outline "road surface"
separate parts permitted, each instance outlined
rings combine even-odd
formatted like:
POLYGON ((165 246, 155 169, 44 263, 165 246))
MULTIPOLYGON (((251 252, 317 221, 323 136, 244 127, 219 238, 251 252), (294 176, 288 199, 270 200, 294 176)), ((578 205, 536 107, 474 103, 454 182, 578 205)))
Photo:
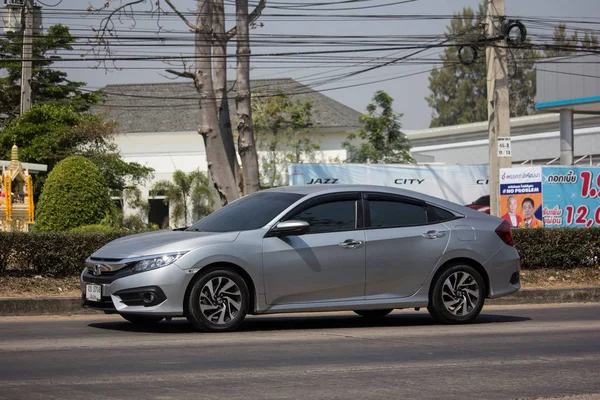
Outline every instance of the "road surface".
POLYGON ((36 317, 0 317, 0 399, 381 399, 512 399, 531 398, 600 399, 600 304, 521 306, 486 306, 476 324, 465 326, 437 326, 425 311, 398 311, 378 322, 369 322, 351 313, 285 315, 249 317, 239 332, 222 334, 195 333, 184 319, 161 324, 156 329, 140 329, 116 316, 36 317))

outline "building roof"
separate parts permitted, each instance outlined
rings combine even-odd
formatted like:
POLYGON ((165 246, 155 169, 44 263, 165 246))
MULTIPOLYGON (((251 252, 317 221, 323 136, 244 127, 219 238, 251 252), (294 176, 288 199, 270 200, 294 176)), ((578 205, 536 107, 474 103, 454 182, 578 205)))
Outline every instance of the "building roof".
MULTIPOLYGON (((199 96, 192 81, 183 82, 108 85, 103 89, 106 95, 104 104, 93 107, 91 112, 103 114, 119 123, 119 132, 124 133, 197 131, 200 121, 200 113, 198 105, 199 96)), ((293 98, 312 101, 316 125, 320 128, 336 128, 344 130, 355 129, 360 126, 359 120, 361 113, 334 100, 290 78, 283 79, 251 80, 252 93, 260 95, 272 95, 282 91, 293 98)), ((234 90, 229 93, 230 113, 235 117, 235 95, 234 90)), ((234 83, 229 81, 228 86, 232 88, 234 83)))

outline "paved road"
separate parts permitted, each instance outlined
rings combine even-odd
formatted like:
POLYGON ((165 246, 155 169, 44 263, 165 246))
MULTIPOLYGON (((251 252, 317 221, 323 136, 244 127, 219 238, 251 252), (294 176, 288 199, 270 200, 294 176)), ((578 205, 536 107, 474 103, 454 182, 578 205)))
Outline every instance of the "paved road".
POLYGON ((436 326, 426 312, 404 311, 394 313, 378 323, 369 323, 352 313, 249 317, 239 332, 224 334, 196 334, 183 319, 161 324, 154 330, 139 329, 115 316, 41 317, 0 318, 0 399, 353 399, 503 399, 557 397, 600 400, 600 304, 590 305, 486 307, 476 324, 465 326, 436 326))

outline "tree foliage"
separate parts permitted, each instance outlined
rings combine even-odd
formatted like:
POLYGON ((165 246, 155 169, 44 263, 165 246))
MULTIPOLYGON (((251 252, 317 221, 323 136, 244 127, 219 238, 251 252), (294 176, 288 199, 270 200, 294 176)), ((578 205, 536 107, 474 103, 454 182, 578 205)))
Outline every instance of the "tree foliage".
POLYGON ((165 196, 164 202, 170 206, 170 214, 173 226, 177 227, 184 226, 189 226, 189 223, 202 218, 212 212, 213 204, 213 198, 211 193, 209 180, 206 174, 200 171, 195 171, 188 173, 178 170, 174 172, 171 182, 168 180, 157 181, 152 187, 151 191, 154 195, 159 194, 165 196))
MULTIPOLYGON (((93 104, 97 103, 101 98, 101 92, 93 92, 87 93, 81 90, 85 83, 68 80, 65 72, 48 68, 55 62, 62 58, 55 53, 61 50, 72 50, 72 45, 77 41, 70 33, 68 27, 59 24, 49 27, 45 34, 33 38, 32 45, 33 56, 32 85, 32 103, 37 104, 49 102, 71 106, 76 111, 85 111, 93 104)), ((0 70, 4 70, 4 76, 0 78, 0 114, 4 113, 11 118, 18 116, 20 105, 20 91, 22 40, 20 33, 8 32, 5 38, 0 37, 0 70)))
POLYGON ((261 161, 261 181, 266 183, 270 187, 283 183, 282 171, 287 171, 288 163, 296 163, 310 158, 320 147, 313 139, 309 132, 314 131, 314 109, 311 101, 299 99, 293 100, 283 92, 279 92, 277 95, 263 98, 256 97, 252 103, 252 112, 257 146, 260 151, 266 154, 261 161))
POLYGON ((395 112, 392 107, 393 99, 390 95, 381 90, 376 92, 371 103, 367 107, 367 114, 363 114, 361 118, 364 128, 348 136, 342 146, 348 153, 347 163, 410 163, 414 162, 410 152, 410 143, 405 134, 401 132, 401 120, 402 115, 395 112), (353 143, 356 139, 360 139, 361 143, 357 145, 353 143))
MULTIPOLYGON (((429 79, 430 94, 426 97, 426 101, 433 111, 431 127, 447 126, 483 121, 488 119, 487 98, 487 76, 484 46, 478 49, 479 58, 473 64, 465 65, 460 62, 458 55, 458 46, 448 46, 440 56, 442 67, 432 69, 429 79)), ((533 46, 529 39, 520 47, 508 47, 509 99, 511 117, 535 114, 536 79, 535 62, 541 58, 571 55, 579 49, 598 49, 598 36, 587 33, 581 41, 575 33, 569 38, 565 24, 560 24, 554 31, 553 43, 545 46, 533 46), (541 53, 534 48, 542 48, 541 53)), ((475 43, 482 34, 481 24, 485 22, 486 10, 483 2, 476 11, 469 7, 463 8, 451 21, 447 29, 447 36, 454 44, 475 43)))
POLYGON ((36 226, 41 231, 67 231, 80 226, 98 224, 114 206, 110 199, 108 186, 99 168, 85 157, 79 156, 71 156, 58 163, 49 175, 41 195, 36 214, 36 226))
POLYGON ((586 31, 580 40, 578 31, 574 31, 570 36, 566 24, 561 23, 554 29, 553 36, 553 42, 551 46, 547 46, 544 50, 545 57, 561 57, 573 55, 580 51, 596 51, 600 48, 598 35, 593 32, 590 33, 586 31))
MULTIPOLYGON (((78 112, 72 105, 59 103, 54 104, 48 103, 35 104, 31 110, 10 122, 0 133, 0 158, 6 159, 10 158, 10 149, 15 142, 20 148, 20 161, 26 162, 46 164, 50 172, 61 160, 74 155, 81 155, 91 160, 100 170, 111 190, 122 190, 129 184, 137 184, 150 177, 152 170, 137 163, 130 163, 123 160, 119 154, 116 144, 112 141, 116 135, 114 122, 103 122, 99 116, 78 112)), ((45 174, 39 174, 34 181, 36 197, 40 193, 42 184, 45 180, 45 174)))

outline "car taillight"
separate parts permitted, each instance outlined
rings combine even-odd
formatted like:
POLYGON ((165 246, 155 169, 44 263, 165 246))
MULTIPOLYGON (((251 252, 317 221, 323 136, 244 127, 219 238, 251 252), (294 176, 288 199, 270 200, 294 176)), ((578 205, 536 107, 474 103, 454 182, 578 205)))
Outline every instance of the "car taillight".
POLYGON ((509 222, 505 220, 498 226, 498 227, 495 231, 495 232, 500 238, 505 243, 510 246, 514 246, 514 244, 511 232, 511 226, 509 222))

